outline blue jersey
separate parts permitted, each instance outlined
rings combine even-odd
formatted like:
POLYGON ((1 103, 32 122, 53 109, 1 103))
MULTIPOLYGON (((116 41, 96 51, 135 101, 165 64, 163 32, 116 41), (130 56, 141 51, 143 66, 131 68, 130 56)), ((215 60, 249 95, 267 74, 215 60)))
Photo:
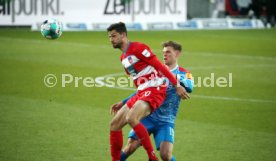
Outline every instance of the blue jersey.
MULTIPOLYGON (((166 98, 161 106, 155 110, 152 114, 146 117, 147 118, 151 119, 161 125, 164 124, 168 124, 168 123, 174 126, 175 119, 177 114, 181 98, 179 96, 176 91, 175 87, 173 87, 171 83, 168 84, 166 98)), ((175 68, 171 70, 172 73, 176 75, 181 85, 185 88, 188 93, 191 93, 193 89, 194 82, 190 72, 182 67, 176 66, 175 68)), ((132 97, 135 93, 128 98, 122 101, 124 102, 122 103, 126 103, 128 99, 132 97)))

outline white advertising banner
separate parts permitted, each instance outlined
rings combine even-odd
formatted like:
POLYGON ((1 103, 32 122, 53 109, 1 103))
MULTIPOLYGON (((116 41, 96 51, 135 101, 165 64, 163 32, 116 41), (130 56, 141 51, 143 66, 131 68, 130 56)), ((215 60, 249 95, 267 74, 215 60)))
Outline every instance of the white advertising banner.
POLYGON ((136 22, 143 23, 152 23, 186 21, 187 9, 187 0, 76 0, 7 0, 0 0, 0 25, 32 25, 41 22, 49 18, 55 18, 65 23, 111 23, 121 21, 128 23, 132 23, 136 22))

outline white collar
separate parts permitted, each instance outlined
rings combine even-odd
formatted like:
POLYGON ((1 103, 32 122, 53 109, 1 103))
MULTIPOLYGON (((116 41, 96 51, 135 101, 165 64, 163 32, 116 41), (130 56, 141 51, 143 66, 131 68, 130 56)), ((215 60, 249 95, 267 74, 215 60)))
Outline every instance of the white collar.
POLYGON ((176 67, 170 70, 171 72, 179 68, 178 64, 177 63, 176 67))

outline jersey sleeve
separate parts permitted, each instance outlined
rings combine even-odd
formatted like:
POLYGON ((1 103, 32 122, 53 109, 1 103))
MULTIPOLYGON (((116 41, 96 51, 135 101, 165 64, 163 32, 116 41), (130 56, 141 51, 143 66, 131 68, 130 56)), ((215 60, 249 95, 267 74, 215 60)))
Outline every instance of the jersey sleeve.
POLYGON ((180 84, 181 85, 185 88, 188 93, 192 93, 194 85, 194 81, 191 73, 189 71, 187 72, 181 72, 178 74, 177 75, 177 79, 179 80, 180 84))
POLYGON ((170 82, 174 85, 178 84, 177 83, 177 80, 173 74, 168 70, 166 66, 161 63, 153 52, 145 45, 140 45, 138 52, 134 55, 138 56, 136 57, 144 61, 148 64, 152 66, 157 70, 159 71, 168 78, 170 82))

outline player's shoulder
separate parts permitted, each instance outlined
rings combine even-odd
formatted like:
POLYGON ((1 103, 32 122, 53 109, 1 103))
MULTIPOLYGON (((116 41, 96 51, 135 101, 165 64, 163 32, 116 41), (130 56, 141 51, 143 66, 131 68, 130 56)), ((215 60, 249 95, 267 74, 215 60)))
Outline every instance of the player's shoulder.
POLYGON ((189 70, 182 67, 178 67, 179 74, 184 74, 187 76, 185 77, 191 80, 193 79, 191 72, 189 70))
POLYGON ((149 48, 146 44, 139 42, 131 42, 132 46, 135 48, 149 48))
POLYGON ((130 51, 131 53, 132 54, 137 56, 137 57, 142 59, 144 57, 148 57, 147 58, 152 56, 154 55, 148 46, 142 43, 138 42, 132 42, 130 51), (143 57, 140 57, 142 56, 143 54, 143 57))
POLYGON ((190 73, 191 72, 187 69, 179 66, 178 69, 180 72, 186 73, 190 73))

